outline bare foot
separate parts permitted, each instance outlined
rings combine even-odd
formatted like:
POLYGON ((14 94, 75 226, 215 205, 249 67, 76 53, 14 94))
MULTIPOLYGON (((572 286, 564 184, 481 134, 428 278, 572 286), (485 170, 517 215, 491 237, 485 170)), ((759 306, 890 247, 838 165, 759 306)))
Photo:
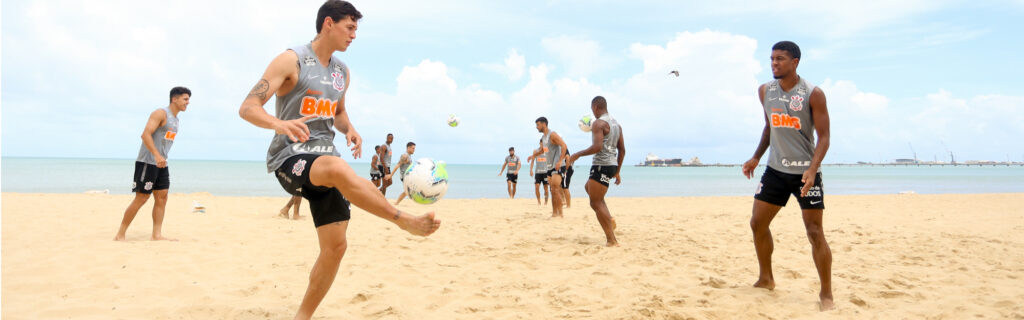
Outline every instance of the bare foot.
POLYGON ((161 236, 155 236, 151 237, 151 240, 154 241, 178 241, 177 239, 164 237, 165 236, 159 235, 161 236))
POLYGON ((440 219, 436 219, 434 212, 430 212, 421 216, 403 215, 399 223, 400 228, 414 235, 423 236, 427 236, 435 232, 439 228, 441 223, 440 219))
POLYGON ((609 242, 605 245, 608 247, 618 247, 620 246, 618 242, 617 241, 615 242, 609 242))
POLYGON ((760 279, 752 285, 755 286, 753 287, 768 289, 768 290, 772 290, 775 288, 775 284, 773 280, 764 280, 760 279))
POLYGON ((835 308, 832 297, 820 297, 820 311, 827 311, 835 309, 835 308))
MULTIPOLYGON (((297 215, 293 215, 291 219, 294 220, 298 220, 302 217, 301 216, 296 214, 297 215)), ((288 217, 286 216, 285 216, 286 218, 288 217)))
POLYGON ((288 214, 288 207, 283 208, 285 209, 281 209, 280 213, 279 211, 279 216, 283 218, 287 219, 289 215, 288 214))
POLYGON ((114 241, 125 241, 125 235, 121 234, 119 234, 115 236, 114 241))

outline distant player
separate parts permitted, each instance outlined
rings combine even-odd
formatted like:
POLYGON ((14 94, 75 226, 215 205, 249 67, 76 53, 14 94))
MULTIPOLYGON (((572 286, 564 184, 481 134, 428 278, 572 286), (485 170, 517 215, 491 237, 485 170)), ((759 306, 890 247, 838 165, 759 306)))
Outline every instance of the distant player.
MULTIPOLYGON (((351 81, 349 68, 332 53, 347 50, 354 39, 361 14, 348 1, 328 0, 319 8, 315 23, 317 35, 311 42, 288 49, 276 57, 266 69, 262 77, 245 98, 239 110, 240 117, 256 126, 276 131, 267 154, 267 170, 274 174, 285 191, 292 195, 300 195, 307 199, 315 227, 320 251, 311 271, 307 289, 294 319, 309 319, 335 281, 341 260, 347 249, 347 229, 350 218, 350 202, 367 212, 396 224, 400 228, 414 235, 427 236, 439 229, 440 221, 431 213, 416 216, 400 211, 389 203, 370 181, 360 176, 342 159, 334 144, 335 130, 343 134, 354 158, 360 158, 362 139, 351 123, 346 110, 345 95, 351 81), (262 107, 272 96, 276 96, 276 117, 268 114, 262 107)), ((396 270, 388 264, 374 267, 379 277, 396 270)))
POLYGON ((544 195, 544 204, 548 204, 549 190, 549 185, 547 171, 547 161, 546 154, 544 151, 543 140, 540 140, 540 148, 534 150, 533 154, 539 155, 536 157, 532 156, 528 156, 528 161, 530 164, 530 174, 535 180, 535 192, 539 206, 541 204, 541 200, 540 191, 543 187, 544 195))
POLYGON ((191 92, 187 87, 173 87, 170 92, 170 102, 168 106, 154 111, 150 114, 141 137, 142 143, 135 165, 135 172, 132 185, 132 190, 136 195, 125 211, 121 224, 114 240, 119 241, 125 240, 125 233, 138 211, 148 200, 151 194, 155 197, 152 211, 153 225, 151 240, 175 240, 167 238, 162 235, 162 226, 170 183, 167 156, 176 136, 179 127, 178 114, 186 110, 190 100, 191 92))
POLYGON ((564 198, 564 204, 566 208, 571 208, 571 196, 569 188, 572 176, 573 176, 574 172, 573 166, 569 165, 568 162, 570 155, 569 151, 565 149, 565 175, 562 181, 561 187, 564 198))
POLYGON ((572 155, 569 160, 570 167, 579 157, 595 154, 591 169, 589 179, 585 185, 585 189, 589 196, 591 208, 595 211, 598 220, 606 236, 607 246, 619 246, 614 233, 616 225, 605 202, 605 197, 611 180, 614 176, 616 185, 621 183, 620 171, 626 150, 624 144, 622 128, 617 121, 608 114, 606 99, 601 96, 597 96, 592 100, 591 107, 592 112, 598 118, 591 124, 592 145, 572 155))
MULTIPOLYGON (((411 155, 415 152, 416 146, 415 142, 408 142, 407 144, 406 153, 401 156, 398 163, 395 165, 398 169, 400 176, 400 181, 403 182, 402 192, 395 203, 397 206, 407 195, 404 186, 404 178, 406 174, 406 170, 412 163, 411 155)), ((390 180, 393 173, 389 173, 386 178, 390 180)))
MULTIPOLYGON (((551 191, 552 207, 553 208, 552 217, 563 217, 562 206, 562 192, 561 185, 565 167, 563 162, 566 157, 564 152, 567 148, 565 143, 556 132, 550 130, 548 126, 548 120, 544 117, 540 117, 535 121, 536 129, 543 134, 541 141, 547 162, 548 180, 551 191)), ((534 157, 539 156, 539 153, 534 153, 534 157)))
POLYGON ((381 146, 377 144, 374 148, 375 152, 371 159, 370 168, 371 166, 370 173, 371 181, 378 189, 381 185, 383 175, 380 170, 382 167, 380 160, 380 152, 381 146))
POLYGON ((742 168, 743 174, 750 180, 765 151, 770 149, 769 161, 756 191, 750 223, 759 265, 759 277, 753 286, 773 290, 775 286, 771 262, 771 256, 774 249, 773 240, 769 226, 775 216, 788 201, 791 194, 795 196, 800 206, 807 236, 812 246, 812 254, 821 284, 819 296, 821 310, 829 310, 834 308, 831 286, 831 272, 832 254, 824 235, 822 222, 824 206, 820 166, 830 144, 829 119, 825 95, 821 89, 805 81, 796 71, 801 56, 799 47, 791 41, 781 41, 772 46, 771 61, 772 73, 776 80, 763 84, 757 90, 765 117, 765 124, 759 144, 752 158, 745 162, 742 168), (814 138, 815 132, 818 138, 815 145, 814 138))
POLYGON ((520 164, 520 159, 515 154, 514 147, 510 147, 508 150, 510 155, 506 157, 498 176, 507 169, 507 173, 506 177, 509 197, 514 199, 516 191, 518 177, 518 173, 521 167, 520 164))
POLYGON ((386 137, 386 143, 381 146, 380 154, 381 152, 380 160, 381 166, 380 170, 384 178, 380 187, 382 194, 386 196, 386 189, 392 184, 392 180, 390 179, 391 169, 392 150, 390 146, 394 139, 394 134, 388 133, 386 137))

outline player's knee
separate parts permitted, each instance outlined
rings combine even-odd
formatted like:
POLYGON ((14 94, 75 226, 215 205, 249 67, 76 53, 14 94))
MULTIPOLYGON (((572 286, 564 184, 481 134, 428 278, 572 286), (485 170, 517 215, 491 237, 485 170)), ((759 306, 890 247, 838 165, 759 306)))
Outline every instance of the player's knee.
POLYGON ((819 226, 810 225, 812 226, 807 226, 806 231, 809 240, 812 244, 816 244, 818 242, 823 238, 824 234, 822 228, 819 226))
POLYGON ((322 253, 326 258, 340 260, 344 255, 347 249, 347 241, 343 239, 343 240, 333 243, 321 249, 322 253))
POLYGON ((166 194, 154 194, 154 201, 158 204, 162 204, 166 203, 168 199, 168 195, 166 194))
POLYGON ((768 223, 765 219, 755 216, 751 218, 750 223, 751 230, 756 233, 756 232, 760 232, 768 229, 768 223))

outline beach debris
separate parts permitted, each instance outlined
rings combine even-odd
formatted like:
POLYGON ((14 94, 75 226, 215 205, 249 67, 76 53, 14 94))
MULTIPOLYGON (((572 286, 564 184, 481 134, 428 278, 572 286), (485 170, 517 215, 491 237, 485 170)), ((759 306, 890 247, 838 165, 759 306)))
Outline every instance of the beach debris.
POLYGON ((85 194, 109 194, 109 189, 106 189, 102 190, 89 190, 85 191, 85 194))
POLYGON ((193 207, 192 212, 195 213, 205 213, 205 206, 194 200, 193 203, 193 207))
POLYGON ((906 191, 902 191, 898 192, 898 194, 905 195, 917 194, 915 193, 917 192, 910 190, 906 191))

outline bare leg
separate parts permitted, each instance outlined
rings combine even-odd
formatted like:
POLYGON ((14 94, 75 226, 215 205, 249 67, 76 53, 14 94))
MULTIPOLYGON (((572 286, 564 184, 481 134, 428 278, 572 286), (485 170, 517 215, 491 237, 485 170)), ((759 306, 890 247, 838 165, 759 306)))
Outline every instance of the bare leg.
POLYGON ((348 221, 341 221, 317 227, 317 234, 320 248, 320 252, 310 274, 308 287, 294 319, 310 319, 312 315, 330 288, 335 279, 341 260, 346 252, 347 246, 346 234, 348 221))
POLYGON ((153 230, 151 240, 166 240, 175 241, 177 239, 167 238, 162 235, 162 225, 165 213, 165 209, 168 196, 168 190, 153 190, 154 202, 152 215, 153 217, 153 230))
POLYGON ((819 277, 821 283, 821 287, 819 295, 822 311, 830 310, 834 309, 833 297, 831 287, 831 270, 832 256, 830 248, 824 236, 822 222, 823 210, 819 209, 807 209, 802 211, 802 214, 808 239, 812 246, 812 255, 819 277))
POLYGON ((293 196, 291 200, 291 201, 293 208, 293 212, 292 219, 294 220, 298 220, 300 216, 299 215, 300 207, 302 199, 302 197, 300 196, 293 196))
POLYGON ((513 189, 513 185, 511 181, 507 181, 507 192, 510 198, 514 198, 513 189))
POLYGON ((752 286, 770 290, 774 289, 775 285, 772 271, 771 258, 774 248, 773 239, 769 227, 771 222, 782 207, 759 200, 755 199, 752 212, 752 217, 750 221, 750 225, 753 232, 753 238, 759 266, 759 275, 758 279, 752 286))
POLYGON ((400 203, 407 195, 408 194, 404 191, 403 191, 398 198, 395 203, 395 205, 401 204, 400 203))
POLYGON ((294 196, 290 198, 289 199, 285 205, 279 212, 279 216, 283 217, 284 218, 288 218, 288 210, 292 207, 294 200, 294 196))
POLYGON ((585 188, 589 196, 591 208, 594 210, 598 220, 606 236, 607 246, 611 247, 619 245, 615 236, 614 231, 616 227, 615 221, 612 217, 604 199, 606 193, 609 188, 593 180, 588 179, 585 188))
MULTIPOLYGON (((411 234, 425 236, 432 234, 440 227, 440 220, 434 218, 433 212, 418 216, 403 213, 389 204, 382 194, 374 186, 370 181, 360 177, 341 158, 330 156, 321 156, 314 161, 309 172, 310 181, 313 185, 337 188, 352 204, 372 214, 392 222, 411 234)), ((324 225, 316 229, 321 250, 317 260, 311 272, 309 286, 297 313, 294 319, 309 319, 329 289, 336 276, 340 262, 347 248, 346 234, 348 221, 324 225)))
MULTIPOLYGON (((540 192, 541 184, 535 184, 535 191, 538 205, 541 205, 541 199, 540 192)), ((546 197, 545 198, 546 200, 546 197)))
POLYGON ((571 196, 570 192, 568 188, 563 188, 560 190, 562 190, 564 197, 564 203, 566 208, 571 208, 571 196))
POLYGON ((552 217, 563 217, 562 208, 562 202, 561 175, 557 174, 552 174, 549 180, 549 184, 551 189, 551 193, 553 213, 552 217))
POLYGON ((548 202, 549 192, 549 184, 543 184, 544 194, 544 202, 545 206, 548 202))
POLYGON ((134 198, 125 211, 123 218, 118 231, 114 239, 116 241, 121 241, 125 240, 125 234, 127 229, 139 210, 149 198, 150 194, 140 193, 136 193, 134 198))
POLYGON ((386 197, 386 192, 388 187, 393 183, 392 179, 387 178, 383 178, 382 180, 382 184, 380 188, 382 195, 386 197))
POLYGON ((512 191, 511 198, 515 198, 515 197, 517 190, 517 183, 513 183, 511 184, 512 188, 512 191))

